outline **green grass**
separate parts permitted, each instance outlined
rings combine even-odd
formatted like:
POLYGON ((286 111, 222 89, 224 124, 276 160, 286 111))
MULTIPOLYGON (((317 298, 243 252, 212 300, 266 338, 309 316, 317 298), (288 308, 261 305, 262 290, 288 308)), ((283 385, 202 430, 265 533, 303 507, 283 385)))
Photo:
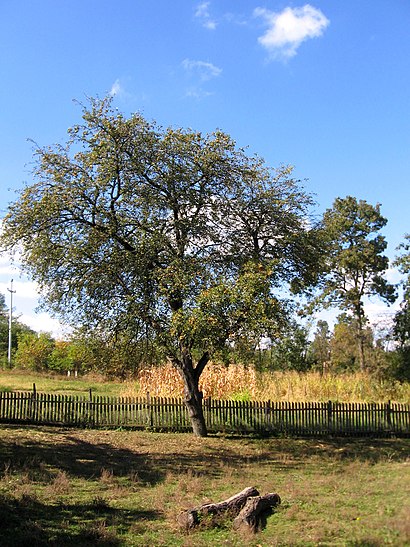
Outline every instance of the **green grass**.
POLYGON ((90 388, 94 395, 107 396, 119 396, 124 388, 124 383, 109 381, 102 377, 95 375, 80 376, 76 378, 73 375, 70 377, 54 374, 34 373, 29 371, 17 370, 8 371, 4 370, 0 370, 0 391, 16 391, 24 392, 33 390, 33 384, 35 384, 37 392, 41 392, 53 394, 76 395, 88 396, 90 388))
POLYGON ((227 545, 231 546, 318 545, 352 546, 405 545, 410 543, 410 511, 408 495, 410 484, 409 440, 336 439, 322 440, 239 438, 216 436, 198 440, 189 434, 165 434, 144 432, 68 430, 39 427, 2 426, 0 440, 0 544, 5 547, 26 545, 85 546, 89 545, 122 546, 186 546, 227 545), (180 510, 210 501, 221 501, 248 486, 256 486, 261 493, 278 492, 283 503, 267 520, 265 528, 253 537, 234 532, 229 521, 221 522, 218 528, 202 528, 188 534, 177 529, 176 518, 180 510))

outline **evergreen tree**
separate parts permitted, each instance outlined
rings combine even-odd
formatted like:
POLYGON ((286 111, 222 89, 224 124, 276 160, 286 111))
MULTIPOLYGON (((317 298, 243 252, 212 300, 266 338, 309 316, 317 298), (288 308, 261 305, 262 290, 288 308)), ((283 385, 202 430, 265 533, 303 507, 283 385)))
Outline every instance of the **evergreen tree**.
POLYGON ((360 367, 363 371, 366 365, 365 360, 366 328, 367 318, 364 311, 364 301, 365 297, 377 296, 388 303, 393 303, 396 298, 395 287, 386 281, 385 275, 389 262, 388 258, 383 254, 387 246, 385 237, 380 234, 380 230, 386 225, 387 221, 380 213, 380 205, 372 206, 365 201, 349 196, 343 199, 337 197, 332 208, 327 210, 323 217, 323 238, 327 243, 327 252, 323 255, 325 260, 323 267, 326 273, 321 288, 321 292, 316 303, 325 307, 337 307, 351 314, 356 328, 356 342, 360 367))

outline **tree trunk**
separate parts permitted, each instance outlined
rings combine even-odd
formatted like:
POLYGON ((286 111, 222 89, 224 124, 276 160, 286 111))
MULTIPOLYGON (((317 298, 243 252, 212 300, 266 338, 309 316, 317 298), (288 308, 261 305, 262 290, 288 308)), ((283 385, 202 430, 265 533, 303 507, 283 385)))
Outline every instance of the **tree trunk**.
POLYGON ((365 361, 364 339, 363 324, 361 315, 357 314, 357 340, 359 357, 359 361, 360 371, 362 372, 364 371, 366 366, 365 361))
POLYGON ((364 373, 365 367, 365 360, 364 345, 363 334, 361 333, 360 332, 358 341, 359 359, 360 371, 364 373))
MULTIPOLYGON (((365 358, 365 338, 364 327, 367 321, 364 313, 363 304, 360 296, 353 304, 353 314, 356 321, 357 348, 358 352, 360 369, 363 373, 366 367, 365 358)), ((360 294, 360 288, 357 288, 357 289, 360 294)))
POLYGON ((194 435, 200 437, 207 437, 207 427, 206 427, 202 404, 203 395, 201 391, 199 391, 198 382, 194 376, 195 375, 184 371, 183 375, 184 385, 184 400, 192 426, 194 435))
POLYGON ((246 529, 256 533, 261 526, 263 527, 263 516, 272 508, 280 504, 281 500, 279 495, 275 493, 270 493, 263 496, 250 497, 239 514, 234 520, 233 525, 234 529, 246 529))
POLYGON ((199 378, 209 359, 209 354, 205 353, 199 361, 196 367, 193 367, 192 358, 189 352, 185 351, 183 354, 182 362, 175 363, 182 376, 184 384, 184 397, 185 403, 192 426, 194 435, 200 437, 207 437, 207 429, 204 416, 202 404, 203 395, 199 388, 199 378))
POLYGON ((250 496, 259 496, 259 492, 253 487, 247 487, 242 491, 226 500, 218 503, 212 503, 201 505, 201 506, 184 511, 179 514, 177 520, 180 526, 187 530, 191 529, 200 524, 204 517, 211 516, 217 516, 228 512, 233 516, 238 515, 250 496))

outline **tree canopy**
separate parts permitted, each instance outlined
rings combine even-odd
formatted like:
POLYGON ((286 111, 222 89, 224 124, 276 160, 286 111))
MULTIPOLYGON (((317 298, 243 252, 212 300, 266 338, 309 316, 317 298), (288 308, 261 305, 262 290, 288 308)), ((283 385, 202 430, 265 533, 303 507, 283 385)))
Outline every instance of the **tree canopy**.
POLYGON ((23 266, 39 284, 46 306, 73 324, 91 325, 105 333, 120 333, 133 339, 154 338, 184 378, 186 404, 197 436, 206 434, 198 385, 200 375, 213 353, 244 339, 257 343, 258 337, 277 334, 288 318, 285 287, 301 290, 315 280, 318 248, 317 233, 309 217, 312 199, 292 176, 292 168, 284 166, 274 170, 267 167, 260 157, 247 155, 229 136, 220 131, 206 135, 190 130, 161 127, 136 113, 127 118, 113 107, 110 99, 93 99, 83 109, 83 122, 69 129, 67 144, 35 149, 34 181, 25 187, 5 218, 2 242, 7 249, 20 249, 23 266))
POLYGON ((395 287, 388 283, 384 275, 388 267, 389 259, 383 254, 387 246, 385 237, 380 234, 380 230, 386 225, 387 221, 380 213, 380 205, 373 206, 364 200, 358 200, 350 195, 345 198, 337 198, 334 202, 333 207, 327 210, 323 217, 323 239, 327 241, 327 252, 323 255, 324 261, 323 268, 326 273, 324 277, 318 302, 324 307, 337 306, 341 309, 350 313, 356 321, 357 329, 357 335, 361 369, 365 367, 364 345, 365 339, 364 327, 367 320, 364 310, 364 297, 378 296, 390 304, 396 299, 395 287))

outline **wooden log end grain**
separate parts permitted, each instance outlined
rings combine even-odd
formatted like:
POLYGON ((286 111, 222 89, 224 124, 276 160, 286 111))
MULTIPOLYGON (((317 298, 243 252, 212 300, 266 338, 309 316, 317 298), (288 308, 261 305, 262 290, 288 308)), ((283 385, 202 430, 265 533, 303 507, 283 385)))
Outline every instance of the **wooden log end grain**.
POLYGON ((263 496, 256 496, 250 497, 238 515, 234 520, 233 527, 236 530, 245 530, 254 533, 258 531, 263 523, 263 518, 270 512, 273 507, 275 507, 281 503, 280 496, 276 493, 269 493, 263 496))
POLYGON ((177 520, 180 527, 186 530, 190 530, 200 524, 207 517, 212 517, 219 516, 223 514, 228 514, 233 517, 239 514, 244 506, 246 505, 248 499, 260 495, 257 489, 253 487, 248 487, 237 494, 221 502, 204 504, 200 506, 183 511, 178 515, 177 520))

